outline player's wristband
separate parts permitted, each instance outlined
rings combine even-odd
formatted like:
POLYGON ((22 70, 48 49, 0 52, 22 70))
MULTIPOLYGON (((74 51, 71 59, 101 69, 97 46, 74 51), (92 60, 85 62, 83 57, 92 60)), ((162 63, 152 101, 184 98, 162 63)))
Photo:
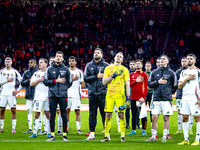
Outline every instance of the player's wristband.
POLYGON ((126 101, 130 101, 130 96, 126 96, 126 101))

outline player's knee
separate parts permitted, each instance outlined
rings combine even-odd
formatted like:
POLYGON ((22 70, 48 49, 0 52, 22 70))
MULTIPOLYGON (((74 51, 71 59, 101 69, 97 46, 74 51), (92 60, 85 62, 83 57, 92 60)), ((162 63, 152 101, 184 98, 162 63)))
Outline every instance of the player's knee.
POLYGON ((188 116, 183 116, 183 122, 188 122, 188 116))
POLYGON ((125 118, 124 117, 124 114, 122 113, 118 113, 118 117, 121 119, 125 118))
POLYGON ((200 122, 200 116, 194 116, 195 122, 200 122))
POLYGON ((152 122, 157 122, 158 118, 154 116, 152 116, 152 122))
POLYGON ((76 115, 79 115, 80 114, 80 110, 75 110, 76 115))
POLYGON ((11 109, 12 114, 16 114, 16 109, 11 108, 13 109, 11 109))
POLYGON ((39 111, 38 113, 37 111, 35 114, 35 119, 39 119, 40 115, 39 111))
POLYGON ((168 121, 169 121, 169 117, 163 117, 163 118, 165 122, 168 121))
POLYGON ((92 118, 96 118, 96 113, 94 113, 90 112, 90 117, 92 118))

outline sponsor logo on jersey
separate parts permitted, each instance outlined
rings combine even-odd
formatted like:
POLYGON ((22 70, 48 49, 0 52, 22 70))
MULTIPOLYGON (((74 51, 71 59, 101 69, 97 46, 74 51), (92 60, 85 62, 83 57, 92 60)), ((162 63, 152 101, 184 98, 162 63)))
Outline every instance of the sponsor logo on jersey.
POLYGON ((37 110, 39 110, 38 106, 36 109, 37 110))
POLYGON ((7 75, 5 74, 7 73, 3 73, 3 76, 7 75))
POLYGON ((13 76, 13 73, 11 73, 11 76, 13 76))
POLYGON ((156 75, 159 76, 159 74, 156 75))
POLYGON ((37 78, 40 78, 40 75, 37 75, 37 78))
POLYGON ((184 77, 188 76, 187 75, 187 73, 184 73, 184 77))

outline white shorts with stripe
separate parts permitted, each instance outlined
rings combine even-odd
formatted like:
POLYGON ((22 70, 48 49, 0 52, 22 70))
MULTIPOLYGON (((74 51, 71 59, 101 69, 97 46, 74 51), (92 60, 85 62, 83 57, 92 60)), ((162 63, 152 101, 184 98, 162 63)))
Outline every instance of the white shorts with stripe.
POLYGON ((152 114, 158 114, 169 115, 173 115, 173 110, 171 101, 153 101, 152 108, 152 114))

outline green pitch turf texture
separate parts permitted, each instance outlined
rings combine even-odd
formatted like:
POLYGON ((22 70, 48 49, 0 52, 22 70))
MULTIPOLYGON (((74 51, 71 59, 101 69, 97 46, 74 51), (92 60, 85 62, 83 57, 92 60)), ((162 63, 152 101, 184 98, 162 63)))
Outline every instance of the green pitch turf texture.
MULTIPOLYGON (((86 134, 89 130, 89 121, 88 123, 89 116, 89 112, 81 112, 81 117, 82 119, 81 124, 81 128, 83 135, 76 134, 76 130, 75 113, 73 112, 70 113, 70 119, 69 132, 68 137, 69 141, 66 142, 62 141, 62 136, 56 136, 56 141, 48 142, 47 141, 46 135, 38 135, 38 138, 29 139, 30 134, 22 133, 28 129, 27 116, 27 111, 17 111, 17 119, 16 134, 11 134, 11 123, 12 125, 11 116, 11 111, 7 110, 5 114, 6 119, 5 120, 4 133, 0 133, 0 150, 11 149, 13 150, 18 149, 25 149, 32 150, 36 149, 36 150, 40 149, 44 150, 49 149, 79 149, 77 150, 92 149, 90 150, 96 149, 107 150, 112 149, 119 150, 124 149, 128 150, 135 149, 141 150, 143 149, 147 150, 152 149, 165 149, 169 150, 174 149, 200 149, 200 146, 193 147, 190 145, 182 146, 178 146, 177 143, 183 141, 183 134, 177 135, 173 135, 177 130, 177 119, 178 113, 174 111, 174 115, 170 117, 170 133, 173 139, 168 139, 166 143, 161 143, 161 139, 163 134, 163 120, 161 114, 158 122, 158 138, 156 142, 150 143, 145 142, 151 135, 151 128, 149 114, 148 112, 147 136, 141 135, 142 129, 137 129, 137 135, 127 135, 132 129, 126 129, 126 138, 125 136, 126 142, 124 143, 120 143, 120 133, 118 133, 116 119, 116 115, 114 112, 113 115, 111 127, 111 141, 104 143, 100 143, 100 140, 104 138, 104 133, 102 133, 103 129, 100 114, 98 113, 97 119, 98 117, 95 135, 96 140, 90 141, 86 141, 83 139, 87 138, 86 134)), ((190 143, 194 143, 196 130, 196 124, 194 121, 193 130, 194 135, 190 135, 190 143)), ((25 99, 18 99, 18 104, 25 104, 25 99)), ((88 99, 83 99, 84 103, 88 103, 88 99)), ((57 130, 57 117, 56 119, 56 132, 57 130)))

